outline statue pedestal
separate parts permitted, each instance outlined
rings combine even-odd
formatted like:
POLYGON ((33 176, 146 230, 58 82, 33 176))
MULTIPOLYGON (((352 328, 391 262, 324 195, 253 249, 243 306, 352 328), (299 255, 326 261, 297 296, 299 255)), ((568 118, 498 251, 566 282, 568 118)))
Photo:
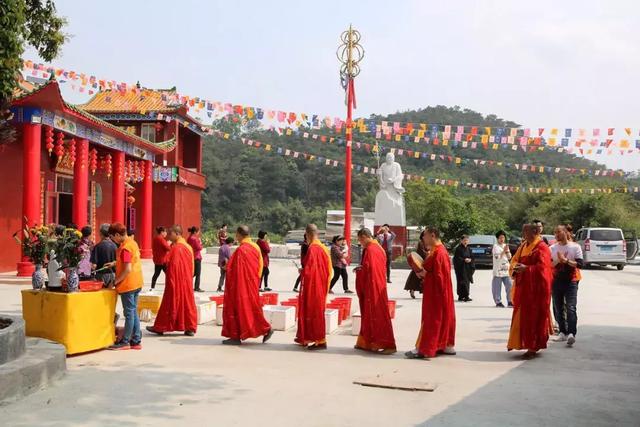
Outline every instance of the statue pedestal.
MULTIPOLYGON (((390 231, 396 234, 396 237, 393 244, 393 259, 406 255, 406 250, 408 239, 408 232, 406 226, 394 225, 390 224, 389 227, 390 231)), ((376 235, 383 224, 378 224, 374 226, 374 235, 376 235)))
POLYGON ((375 205, 375 224, 379 225, 386 224, 402 226, 406 226, 406 220, 404 200, 402 195, 397 193, 385 190, 379 190, 376 196, 375 205))

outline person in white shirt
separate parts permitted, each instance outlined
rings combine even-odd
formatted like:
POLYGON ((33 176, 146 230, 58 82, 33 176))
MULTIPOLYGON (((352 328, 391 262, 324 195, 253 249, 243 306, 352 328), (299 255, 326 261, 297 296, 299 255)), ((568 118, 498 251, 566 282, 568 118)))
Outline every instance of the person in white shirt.
POLYGON ((570 240, 570 234, 565 225, 558 225, 554 232, 557 242, 550 247, 554 269, 553 271, 552 294, 554 316, 559 326, 559 334, 555 341, 560 342, 566 342, 570 348, 576 342, 577 327, 577 296, 580 273, 579 268, 583 267, 583 254, 580 245, 570 240))
POLYGON ((506 244, 506 233, 503 231, 499 231, 496 235, 498 242, 492 247, 493 265, 492 293, 496 307, 505 307, 501 300, 502 286, 504 285, 505 290, 509 307, 513 307, 511 299, 511 288, 512 284, 511 279, 509 276, 509 263, 512 255, 511 255, 508 244, 506 244))

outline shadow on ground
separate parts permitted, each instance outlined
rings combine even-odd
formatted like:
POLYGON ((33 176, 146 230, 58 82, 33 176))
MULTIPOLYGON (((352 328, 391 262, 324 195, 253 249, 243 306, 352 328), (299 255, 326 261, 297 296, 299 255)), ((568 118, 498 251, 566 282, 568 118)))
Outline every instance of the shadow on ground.
POLYGON ((206 403, 214 410, 229 400, 240 397, 246 391, 228 386, 221 376, 196 374, 183 371, 172 371, 162 370, 153 364, 133 365, 112 365, 102 367, 96 362, 89 361, 79 365, 69 372, 65 378, 52 387, 30 396, 21 401, 0 408, 0 424, 4 426, 30 426, 53 427, 75 425, 107 425, 130 426, 139 425, 135 418, 140 417, 148 421, 158 420, 166 424, 174 419, 177 426, 181 417, 176 416, 175 407, 206 403), (62 397, 58 390, 68 390, 67 395, 62 397), (18 411, 13 405, 17 405, 27 409, 18 411))
MULTIPOLYGON (((574 348, 567 348, 564 343, 549 342, 550 351, 543 351, 539 357, 521 364, 504 375, 482 387, 459 402, 420 424, 424 426, 463 426, 486 427, 520 425, 553 426, 640 426, 640 328, 596 326, 584 325, 579 328, 578 342, 574 348)), ((478 360, 477 353, 472 356, 458 353, 462 357, 478 360)))

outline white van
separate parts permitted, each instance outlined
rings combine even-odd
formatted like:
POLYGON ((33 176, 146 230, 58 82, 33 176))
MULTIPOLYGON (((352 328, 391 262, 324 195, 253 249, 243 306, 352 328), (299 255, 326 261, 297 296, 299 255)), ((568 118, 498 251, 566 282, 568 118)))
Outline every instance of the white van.
POLYGON ((576 233, 575 240, 581 246, 583 253, 583 258, 585 266, 589 266, 590 264, 605 265, 615 265, 618 270, 622 270, 626 264, 627 260, 627 245, 622 230, 618 228, 582 228, 576 233))

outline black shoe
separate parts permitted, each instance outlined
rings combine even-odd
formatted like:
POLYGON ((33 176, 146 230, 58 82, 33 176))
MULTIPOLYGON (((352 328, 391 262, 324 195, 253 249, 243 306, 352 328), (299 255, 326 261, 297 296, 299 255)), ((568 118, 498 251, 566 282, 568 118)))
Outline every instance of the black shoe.
POLYGON ((471 298, 467 297, 464 299, 464 302, 469 302, 473 301, 471 298))
POLYGON ((387 283, 390 284, 393 282, 389 279, 387 279, 387 283))
POLYGON ((354 292, 348 289, 343 292, 346 294, 353 294, 354 292))
POLYGON ((504 303, 499 302, 501 303, 497 303, 496 306, 497 307, 503 308, 506 307, 502 304, 504 303))
POLYGON ((293 293, 294 292, 298 293, 300 291, 298 289, 294 287, 293 289, 293 293))
POLYGON ((220 293, 218 292, 223 292, 223 289, 219 288, 215 291, 217 292, 220 293))
POLYGON ((146 330, 154 334, 161 335, 163 335, 163 332, 155 330, 153 326, 146 326, 146 330))
POLYGON ((227 345, 241 345, 241 341, 240 340, 228 339, 227 339, 222 341, 222 344, 227 345))
POLYGON ((423 354, 419 353, 415 353, 412 351, 409 351, 405 352, 405 358, 410 359, 425 359, 425 357, 423 354))
POLYGON ((195 332, 193 331, 186 331, 185 330, 184 335, 189 336, 191 337, 195 335, 195 332))
POLYGON ((328 293, 330 294, 334 294, 335 293, 331 290, 330 289, 328 293))
POLYGON ((309 351, 322 350, 326 350, 327 348, 327 344, 325 343, 323 344, 314 344, 307 347, 307 348, 309 351))
POLYGON ((415 299, 416 298, 415 295, 414 291, 410 291, 410 295, 412 299, 415 299))
POLYGON ((193 290, 196 292, 206 292, 202 289, 198 288, 198 289, 193 290))
POLYGON ((271 328, 268 333, 263 336, 263 338, 262 342, 265 343, 271 338, 274 332, 273 328, 272 330, 271 328))
POLYGON ((461 297, 458 297, 458 302, 465 302, 465 298, 461 297))
POLYGON ((513 303, 509 302, 508 305, 508 307, 513 308, 513 303))
POLYGON ((263 290, 267 292, 272 291, 272 289, 268 287, 265 287, 263 290))

